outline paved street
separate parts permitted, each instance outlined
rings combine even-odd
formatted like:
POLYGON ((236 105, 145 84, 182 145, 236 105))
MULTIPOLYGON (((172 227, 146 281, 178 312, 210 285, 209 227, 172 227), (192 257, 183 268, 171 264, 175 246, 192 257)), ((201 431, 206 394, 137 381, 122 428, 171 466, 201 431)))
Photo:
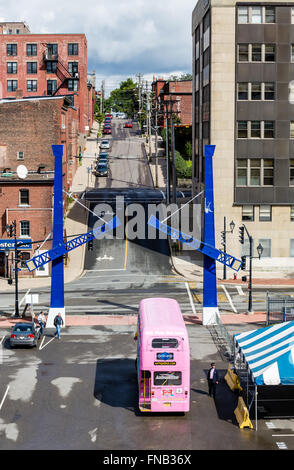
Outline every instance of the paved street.
MULTIPOLYGON (((215 402, 207 394, 206 372, 213 359, 223 378, 229 365, 222 356, 208 329, 196 323, 188 325, 191 354, 191 411, 185 415, 142 415, 138 412, 135 361, 136 353, 133 338, 136 326, 128 325, 67 326, 63 331, 61 342, 54 339, 50 330, 45 332, 36 349, 11 349, 7 337, 10 331, 2 327, 0 334, 1 371, 0 392, 0 449, 16 450, 31 449, 108 449, 225 450, 273 450, 281 448, 294 449, 294 428, 292 419, 259 419, 258 432, 248 429, 240 430, 234 416, 237 398, 222 379, 215 402)), ((135 317, 141 298, 157 296, 176 298, 185 317, 193 321, 202 310, 202 285, 197 282, 187 281, 172 269, 168 245, 165 240, 130 240, 127 236, 121 239, 93 241, 93 250, 85 250, 85 269, 82 277, 65 285, 65 302, 67 315, 135 317)), ((145 156, 142 152, 142 139, 137 134, 137 129, 123 129, 123 121, 114 123, 109 178, 96 178, 95 187, 151 187, 152 181, 145 156)), ((233 313, 247 312, 248 300, 246 289, 240 286, 224 285, 220 282, 218 288, 218 302, 223 317, 233 313)), ((265 287, 255 287, 253 293, 253 306, 255 311, 265 311, 265 287)), ((14 291, 1 294, 1 312, 12 315, 14 308, 14 291)), ((39 309, 47 311, 50 301, 50 287, 41 287, 30 290, 40 295, 39 309)), ((265 325, 253 322, 227 326, 230 335, 265 325)), ((275 291, 292 295, 291 289, 286 287, 275 291)), ((93 227, 95 219, 91 214, 89 218, 89 230, 93 227)), ((25 294, 22 289, 20 299, 25 294)))
POLYGON ((222 377, 226 372, 227 364, 222 361, 207 329, 200 325, 188 326, 191 354, 191 411, 185 415, 171 414, 141 415, 137 408, 137 393, 135 363, 135 348, 133 336, 136 327, 85 327, 67 328, 60 341, 51 338, 51 332, 46 332, 46 338, 40 341, 36 349, 19 349, 11 350, 4 336, 6 332, 1 332, 1 350, 2 354, 0 400, 2 404, 0 418, 0 449, 16 450, 35 449, 118 449, 213 450, 278 450, 277 442, 283 441, 288 449, 294 449, 293 434, 293 420, 259 420, 258 432, 248 429, 240 430, 235 420, 233 412, 236 406, 236 397, 223 381, 219 385, 215 402, 207 395, 206 373, 211 360, 215 360, 222 377))

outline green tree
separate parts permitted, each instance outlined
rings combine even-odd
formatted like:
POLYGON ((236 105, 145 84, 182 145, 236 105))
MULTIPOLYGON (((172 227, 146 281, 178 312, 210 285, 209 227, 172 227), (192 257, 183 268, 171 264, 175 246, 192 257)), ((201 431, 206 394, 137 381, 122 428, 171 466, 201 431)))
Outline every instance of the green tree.
POLYGON ((128 79, 120 83, 120 87, 112 91, 108 99, 106 99, 104 103, 105 111, 109 112, 111 109, 115 112, 123 112, 129 117, 134 117, 134 113, 138 110, 138 95, 137 84, 133 82, 132 78, 128 78, 128 79))

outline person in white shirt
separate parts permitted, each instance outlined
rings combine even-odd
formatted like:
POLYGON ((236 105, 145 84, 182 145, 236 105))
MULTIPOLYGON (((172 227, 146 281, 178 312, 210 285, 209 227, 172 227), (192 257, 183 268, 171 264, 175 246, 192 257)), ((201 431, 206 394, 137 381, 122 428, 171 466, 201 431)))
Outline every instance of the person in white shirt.
POLYGON ((43 331, 46 324, 46 318, 43 311, 41 311, 38 317, 38 322, 40 326, 40 337, 43 333, 43 331))

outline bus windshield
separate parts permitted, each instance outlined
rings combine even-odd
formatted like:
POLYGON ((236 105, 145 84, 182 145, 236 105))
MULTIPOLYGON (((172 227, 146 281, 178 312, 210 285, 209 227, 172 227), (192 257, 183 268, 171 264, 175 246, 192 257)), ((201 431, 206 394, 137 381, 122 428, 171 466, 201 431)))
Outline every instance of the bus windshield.
POLYGON ((152 339, 152 348, 157 348, 155 349, 164 348, 177 348, 178 346, 178 340, 175 338, 156 338, 152 339))

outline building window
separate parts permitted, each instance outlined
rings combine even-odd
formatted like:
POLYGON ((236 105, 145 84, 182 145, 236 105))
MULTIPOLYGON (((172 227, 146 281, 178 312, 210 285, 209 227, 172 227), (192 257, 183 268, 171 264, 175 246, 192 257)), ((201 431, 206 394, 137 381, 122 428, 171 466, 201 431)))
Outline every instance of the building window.
POLYGON ((248 62, 249 60, 249 44, 239 44, 238 47, 238 61, 241 62, 248 62))
POLYGON ((26 44, 26 52, 27 56, 36 56, 37 54, 37 44, 26 44))
POLYGON ((263 174, 263 185, 266 186, 273 186, 274 182, 274 160, 272 159, 264 159, 262 160, 263 174))
POLYGON ((274 163, 273 159, 237 159, 237 169, 236 186, 273 186, 274 180, 274 163))
POLYGON ((37 80, 27 80, 27 91, 30 92, 37 92, 37 80))
POLYGON ((290 121, 290 139, 294 139, 294 121, 290 121))
POLYGON ((275 100, 275 84, 272 82, 268 82, 264 84, 264 100, 275 100))
POLYGON ((20 236, 30 236, 30 222, 25 220, 24 221, 20 221, 20 236))
POLYGON ((251 86, 251 100, 261 100, 262 98, 262 88, 261 83, 252 83, 251 86))
POLYGON ((71 91, 78 91, 79 87, 78 89, 79 84, 78 80, 73 80, 69 79, 68 82, 68 90, 71 91))
POLYGON ((78 55, 78 43, 69 43, 68 46, 68 55, 70 56, 74 55, 78 55))
POLYGON ((25 189, 20 189, 19 194, 19 204, 22 205, 29 205, 29 190, 25 189))
POLYGON ((237 124, 237 132, 238 138, 248 138, 248 122, 246 121, 238 121, 237 124))
POLYGON ((261 121, 251 121, 251 126, 250 137, 253 138, 261 138, 261 121))
POLYGON ((248 100, 248 83, 238 83, 238 100, 248 100))
POLYGON ((275 23, 275 7, 267 6, 265 8, 265 23, 275 23))
POLYGON ((7 56, 16 56, 17 54, 17 44, 7 44, 7 56))
POLYGON ((24 160, 24 152, 22 151, 18 151, 17 154, 17 160, 24 160))
POLYGON ((291 10, 291 24, 294 24, 294 7, 292 7, 291 10))
POLYGON ((57 80, 47 80, 47 94, 50 95, 51 95, 56 91, 57 87, 57 80))
POLYGON ((294 221, 294 205, 293 205, 291 206, 290 207, 290 221, 294 221))
POLYGON ((20 34, 20 30, 18 29, 16 29, 16 34, 20 34))
POLYGON ((7 62, 7 74, 17 74, 17 62, 7 62))
POLYGON ((252 62, 261 62, 262 60, 262 44, 252 44, 252 48, 251 59, 252 62))
POLYGON ((26 260, 27 262, 31 257, 29 252, 21 252, 21 258, 22 256, 21 262, 20 264, 21 268, 27 268, 26 263, 25 265, 26 260))
POLYGON ((290 186, 294 186, 294 159, 290 159, 290 161, 289 168, 290 172, 289 176, 290 180, 289 182, 290 186))
POLYGON ((36 74, 37 72, 37 62, 27 62, 27 73, 30 74, 36 74))
POLYGON ((237 138, 253 138, 270 139, 274 139, 275 129, 275 121, 237 121, 237 138))
POLYGON ((58 55, 58 44, 47 44, 48 57, 50 60, 50 57, 58 55))
POLYGON ((49 73, 56 73, 57 67, 57 62, 55 61, 47 61, 46 66, 46 71, 49 73))
POLYGON ((74 76, 74 74, 78 73, 78 62, 68 62, 68 70, 71 75, 74 76))
POLYGON ((290 239, 290 257, 294 257, 294 239, 290 239))
POLYGON ((263 248, 262 258, 263 257, 271 257, 271 239, 259 239, 258 242, 258 244, 261 244, 263 248))
POLYGON ((9 92, 13 92, 17 90, 17 80, 7 80, 7 91, 9 92))
POLYGON ((252 205, 246 205, 242 206, 242 221, 254 221, 254 206, 252 205))
POLYGON ((275 62, 275 45, 271 44, 265 44, 265 62, 275 62))
POLYGON ((270 205, 261 205, 259 208, 259 221, 271 221, 272 219, 272 209, 270 205))
POLYGON ((260 186, 261 184, 261 160, 259 159, 251 159, 249 160, 250 166, 250 186, 260 186))
POLYGON ((251 20, 253 25, 254 24, 261 24, 262 22, 262 7, 257 6, 253 6, 251 11, 252 15, 251 20))
POLYGON ((246 6, 241 6, 239 7, 238 8, 238 24, 247 24, 249 21, 249 8, 246 6))
POLYGON ((272 139, 274 138, 275 130, 275 125, 274 121, 264 121, 264 134, 263 138, 265 139, 268 138, 272 139))
POLYGON ((237 178, 236 185, 239 186, 247 186, 247 182, 248 164, 248 160, 246 159, 237 159, 237 178))

